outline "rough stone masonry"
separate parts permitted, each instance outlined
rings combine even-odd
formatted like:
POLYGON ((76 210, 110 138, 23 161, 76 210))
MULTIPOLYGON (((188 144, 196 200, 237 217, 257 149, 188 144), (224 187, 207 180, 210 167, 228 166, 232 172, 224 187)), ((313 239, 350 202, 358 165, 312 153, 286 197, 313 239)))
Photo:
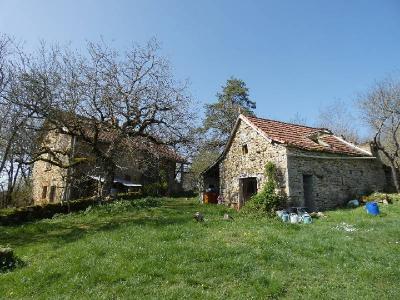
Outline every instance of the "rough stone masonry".
POLYGON ((237 208, 243 206, 251 194, 261 190, 268 179, 264 174, 264 169, 267 162, 273 162, 277 168, 279 184, 279 192, 287 196, 289 206, 305 206, 312 210, 323 210, 336 207, 353 198, 375 191, 382 191, 385 187, 386 183, 384 170, 381 162, 369 152, 340 138, 335 136, 328 130, 245 116, 239 116, 232 135, 222 155, 216 163, 203 173, 204 188, 214 179, 219 188, 219 192, 223 197, 225 204, 237 208), (215 172, 216 167, 219 172, 215 172))

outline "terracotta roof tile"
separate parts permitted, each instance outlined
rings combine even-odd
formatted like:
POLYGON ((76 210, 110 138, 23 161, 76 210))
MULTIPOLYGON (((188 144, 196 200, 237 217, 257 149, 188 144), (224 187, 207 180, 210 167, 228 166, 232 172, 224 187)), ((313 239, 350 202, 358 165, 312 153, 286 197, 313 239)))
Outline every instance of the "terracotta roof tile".
POLYGON ((322 128, 317 128, 282 122, 254 117, 246 116, 245 118, 251 122, 255 126, 264 133, 267 137, 276 142, 304 150, 311 151, 326 152, 330 153, 343 154, 351 156, 372 156, 367 153, 356 147, 356 146, 344 141, 340 138, 333 135, 329 130, 322 128))

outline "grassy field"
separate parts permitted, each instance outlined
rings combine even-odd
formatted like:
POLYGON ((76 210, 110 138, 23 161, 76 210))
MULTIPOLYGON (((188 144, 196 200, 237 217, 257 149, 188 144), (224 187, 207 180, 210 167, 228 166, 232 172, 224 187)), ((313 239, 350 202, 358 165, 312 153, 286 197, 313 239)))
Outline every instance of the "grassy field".
POLYGON ((296 225, 284 224, 276 220, 249 218, 223 207, 197 204, 194 199, 163 199, 161 207, 147 208, 136 208, 131 206, 128 201, 110 204, 84 212, 70 214, 19 226, 0 226, 0 244, 12 246, 25 265, 7 273, 0 274, 0 298, 71 299, 124 298, 157 299, 198 298, 263 299, 267 298, 382 299, 400 299, 400 203, 381 207, 382 213, 379 217, 368 216, 362 208, 328 212, 326 218, 317 220, 311 225, 296 225), (191 216, 196 211, 204 212, 206 220, 203 224, 195 222, 191 216), (225 221, 221 218, 226 211, 233 215, 234 221, 225 221))

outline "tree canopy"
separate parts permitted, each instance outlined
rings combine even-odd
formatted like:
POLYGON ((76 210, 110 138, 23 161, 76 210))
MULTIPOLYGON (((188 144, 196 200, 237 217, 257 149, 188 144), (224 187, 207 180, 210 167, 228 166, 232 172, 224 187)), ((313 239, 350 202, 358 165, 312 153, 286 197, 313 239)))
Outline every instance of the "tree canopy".
MULTIPOLYGON (((115 49, 104 42, 89 42, 84 52, 78 52, 66 47, 42 45, 36 52, 27 54, 20 49, 6 61, 0 59, 0 90, 1 94, 0 113, 7 112, 11 106, 17 111, 22 111, 31 121, 22 120, 37 132, 50 131, 60 132, 78 138, 86 144, 105 182, 105 190, 108 192, 117 168, 116 160, 120 151, 135 153, 134 144, 139 149, 151 150, 149 143, 176 147, 187 142, 195 116, 186 83, 177 81, 172 72, 168 60, 159 54, 159 46, 156 40, 151 40, 145 46, 135 45, 123 51, 115 49), (3 76, 8 67, 11 71, 10 84, 5 86, 3 76)), ((85 159, 66 164, 62 157, 69 156, 68 150, 58 151, 38 142, 35 149, 29 153, 29 161, 23 162, 28 164, 38 160, 43 160, 63 168, 73 167, 75 163, 85 163, 85 159)), ((9 121, 7 125, 16 130, 20 130, 9 121)), ((5 49, 0 42, 0 50, 5 49)))
POLYGON ((249 98, 249 90, 243 80, 231 77, 222 88, 222 91, 217 93, 217 102, 205 105, 205 117, 203 125, 203 131, 209 135, 209 144, 212 148, 221 150, 227 141, 237 118, 240 113, 247 115, 253 115, 257 104, 249 98))

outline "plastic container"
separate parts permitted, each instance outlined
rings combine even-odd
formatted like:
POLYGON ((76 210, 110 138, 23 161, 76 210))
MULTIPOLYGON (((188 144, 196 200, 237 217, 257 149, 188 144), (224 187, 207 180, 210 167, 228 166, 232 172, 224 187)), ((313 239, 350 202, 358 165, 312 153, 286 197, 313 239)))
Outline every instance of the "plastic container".
POLYGON ((367 213, 375 216, 379 214, 379 207, 377 203, 375 202, 367 202, 367 203, 365 207, 367 211, 367 213))
POLYGON ((347 207, 354 208, 359 206, 359 201, 356 199, 352 200, 351 200, 347 203, 347 207))
POLYGON ((310 215, 308 214, 304 214, 302 218, 303 219, 303 223, 306 224, 310 224, 312 223, 312 219, 310 215))
POLYGON ((297 214, 293 213, 291 213, 290 216, 290 223, 294 224, 298 223, 299 218, 297 214))
POLYGON ((281 218, 283 222, 288 222, 289 220, 289 215, 286 211, 282 213, 281 218))

